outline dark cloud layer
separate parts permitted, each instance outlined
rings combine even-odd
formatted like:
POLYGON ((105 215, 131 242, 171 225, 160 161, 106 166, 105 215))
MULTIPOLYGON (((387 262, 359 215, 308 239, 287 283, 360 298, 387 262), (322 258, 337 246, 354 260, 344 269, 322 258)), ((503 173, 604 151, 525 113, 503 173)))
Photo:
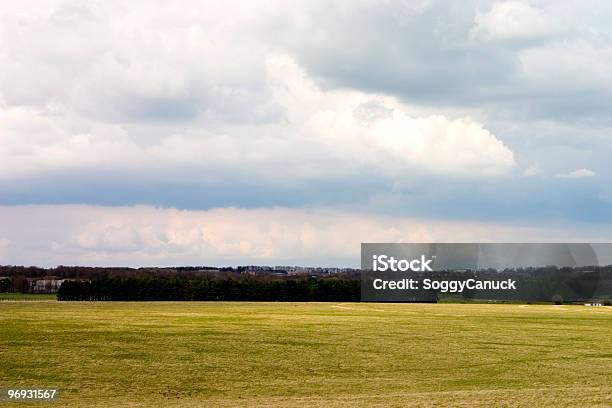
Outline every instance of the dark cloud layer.
POLYGON ((610 123, 609 112, 612 107, 612 89, 610 81, 601 72, 612 67, 610 51, 610 34, 606 24, 602 24, 601 15, 610 15, 612 10, 602 2, 587 2, 589 6, 575 2, 517 2, 432 0, 421 2, 366 2, 349 5, 345 2, 313 3, 306 9, 308 23, 294 24, 289 31, 292 35, 279 37, 302 65, 328 87, 346 87, 397 95, 411 103, 439 106, 479 107, 486 110, 489 115, 510 115, 519 120, 544 118, 559 121, 589 121, 610 123), (593 15, 583 10, 593 6, 593 15))

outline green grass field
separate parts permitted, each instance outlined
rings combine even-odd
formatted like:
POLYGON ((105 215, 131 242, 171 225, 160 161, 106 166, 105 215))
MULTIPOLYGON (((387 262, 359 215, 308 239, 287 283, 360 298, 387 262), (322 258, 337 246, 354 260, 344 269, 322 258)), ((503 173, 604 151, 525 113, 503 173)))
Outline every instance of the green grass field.
POLYGON ((448 304, 284 303, 75 303, 25 302, 0 302, 0 387, 19 386, 30 387, 59 386, 62 390, 59 402, 30 404, 34 406, 91 407, 153 407, 264 406, 268 407, 409 406, 612 406, 612 308, 591 308, 580 306, 448 304))
POLYGON ((9 301, 13 300, 26 301, 42 301, 57 300, 57 296, 54 294, 36 294, 24 293, 4 292, 0 292, 0 301, 9 301))

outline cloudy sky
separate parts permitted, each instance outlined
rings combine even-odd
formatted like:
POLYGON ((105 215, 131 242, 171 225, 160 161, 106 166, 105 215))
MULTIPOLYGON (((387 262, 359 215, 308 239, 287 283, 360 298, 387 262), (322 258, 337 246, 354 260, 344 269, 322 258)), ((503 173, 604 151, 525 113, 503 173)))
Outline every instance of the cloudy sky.
POLYGON ((21 0, 0 2, 0 264, 52 265, 63 264, 113 265, 254 264, 359 265, 359 242, 464 241, 611 241, 612 235, 612 7, 608 1, 320 1, 198 2, 21 0))

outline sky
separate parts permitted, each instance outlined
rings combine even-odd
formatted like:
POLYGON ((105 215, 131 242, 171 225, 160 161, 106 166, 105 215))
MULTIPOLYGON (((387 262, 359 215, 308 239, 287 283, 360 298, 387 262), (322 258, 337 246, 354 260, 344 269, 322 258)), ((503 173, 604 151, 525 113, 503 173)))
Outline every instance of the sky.
POLYGON ((114 265, 137 266, 269 264, 274 265, 359 266, 360 242, 607 242, 612 240, 612 117, 612 5, 607 1, 474 1, 470 0, 352 1, 103 1, 0 1, 0 264, 39 265, 114 265))

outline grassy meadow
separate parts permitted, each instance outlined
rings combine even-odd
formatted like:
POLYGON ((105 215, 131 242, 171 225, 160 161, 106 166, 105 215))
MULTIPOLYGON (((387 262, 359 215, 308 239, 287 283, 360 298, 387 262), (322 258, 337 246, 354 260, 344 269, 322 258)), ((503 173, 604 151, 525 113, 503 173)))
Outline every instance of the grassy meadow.
POLYGON ((34 403, 30 406, 95 407, 141 407, 262 406, 270 407, 411 406, 612 406, 612 308, 599 307, 536 305, 309 303, 241 303, 189 302, 95 303, 0 301, 0 387, 61 387, 59 403, 34 403))
POLYGON ((0 301, 13 301, 17 300, 22 301, 44 301, 57 300, 56 294, 33 294, 27 293, 5 292, 0 292, 0 301))

